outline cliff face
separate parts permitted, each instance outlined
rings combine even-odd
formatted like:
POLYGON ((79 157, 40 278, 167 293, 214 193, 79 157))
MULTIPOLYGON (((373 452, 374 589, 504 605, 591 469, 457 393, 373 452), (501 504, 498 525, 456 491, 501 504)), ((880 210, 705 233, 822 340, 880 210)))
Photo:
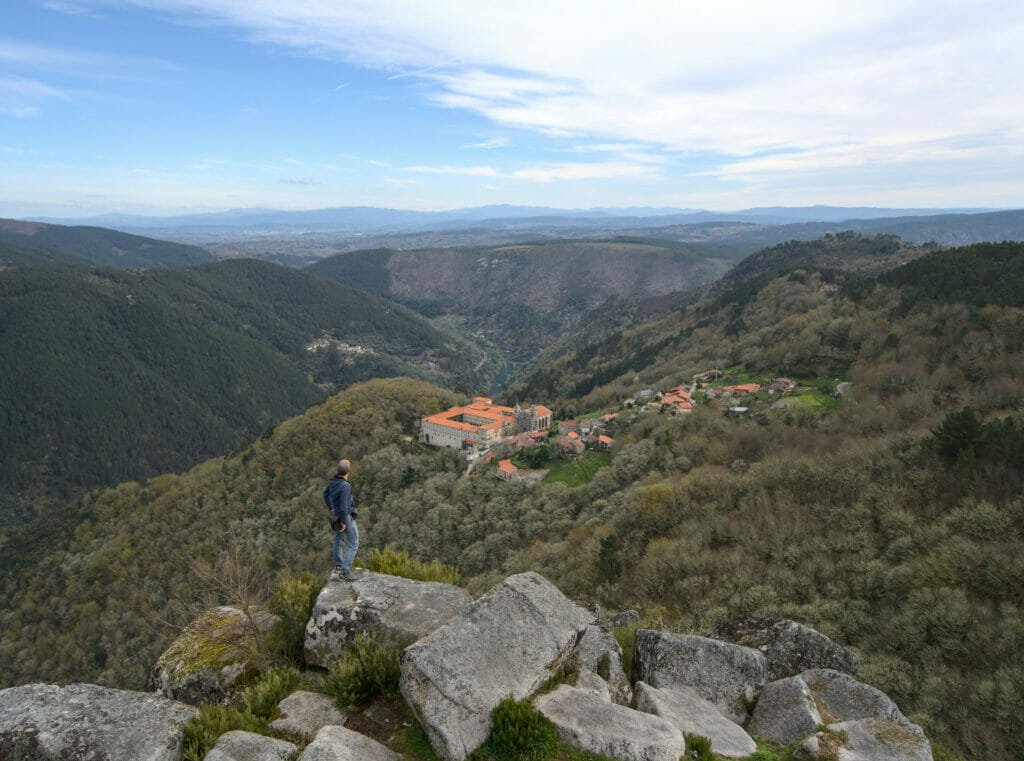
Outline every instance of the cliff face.
MULTIPOLYGON (((637 631, 632 685, 622 670, 622 650, 593 610, 573 603, 543 577, 531 572, 510 577, 476 600, 454 608, 449 616, 436 615, 435 602, 462 593, 457 588, 430 582, 412 582, 366 571, 355 582, 328 581, 305 635, 325 663, 348 647, 357 633, 393 642, 396 632, 380 625, 381 615, 421 622, 418 639, 402 651, 400 692, 440 759, 462 761, 490 737, 493 710, 507 698, 531 701, 553 727, 559 741, 584 751, 626 761, 677 761, 685 752, 687 735, 706 736, 717 754, 742 759, 757 750, 752 734, 781 745, 797 743, 801 759, 877 759, 931 761, 928 739, 885 694, 856 680, 857 657, 819 633, 788 621, 732 622, 715 633, 754 642, 754 648, 718 639, 651 630, 637 631), (324 635, 344 620, 346 637, 324 635)), ((219 691, 172 691, 169 680, 156 680, 163 695, 125 692, 87 685, 28 685, 0 691, 0 759, 126 760, 176 761, 182 758, 184 726, 197 710, 164 695, 170 693, 191 701, 232 700, 230 684, 219 691)), ((282 740, 241 732, 224 733, 206 759, 298 758, 302 761, 349 758, 398 759, 394 735, 383 744, 343 726, 350 718, 332 708, 325 697, 299 691, 281 701, 266 732, 285 731, 282 740)), ((205 618, 190 627, 160 660, 160 668, 170 675, 198 652, 218 652, 216 673, 244 674, 262 667, 251 648, 235 647, 235 663, 227 663, 224 630, 202 624, 205 618)))

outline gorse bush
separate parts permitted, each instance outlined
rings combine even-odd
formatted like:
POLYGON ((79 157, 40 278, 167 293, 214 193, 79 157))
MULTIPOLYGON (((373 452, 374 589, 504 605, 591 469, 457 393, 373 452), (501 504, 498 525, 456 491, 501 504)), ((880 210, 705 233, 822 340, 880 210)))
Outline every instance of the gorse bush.
POLYGON ((510 695, 501 701, 492 711, 492 729, 488 741, 469 757, 475 761, 548 761, 554 757, 558 747, 557 734, 553 723, 528 700, 517 701, 510 695))
POLYGON ((303 665, 305 627, 323 583, 323 578, 307 571, 299 575, 290 574, 282 578, 278 583, 269 604, 270 610, 278 616, 279 620, 275 625, 271 635, 271 646, 274 652, 294 664, 303 665))
POLYGON ((292 666, 265 671, 259 679, 240 693, 237 705, 229 708, 221 705, 207 704, 200 707, 200 712, 186 724, 184 734, 184 761, 201 761, 217 741, 220 736, 228 731, 239 730, 267 735, 271 734, 267 726, 267 720, 271 717, 279 702, 299 684, 300 672, 292 666))
POLYGON ((322 689, 334 698, 338 706, 343 709, 364 704, 378 696, 397 701, 402 697, 399 690, 400 670, 400 653, 403 648, 379 642, 360 632, 353 644, 331 663, 322 689))
POLYGON ((369 567, 371 571, 422 581, 432 581, 458 585, 459 579, 458 569, 454 566, 446 565, 436 560, 429 563, 423 563, 415 558, 411 558, 408 552, 402 551, 394 551, 389 546, 381 550, 375 548, 371 553, 369 560, 369 567))
POLYGON ((268 734, 265 720, 245 711, 238 707, 230 708, 214 704, 206 704, 200 707, 199 715, 194 717, 184 726, 184 761, 201 761, 223 733, 235 730, 240 730, 264 735, 268 734))
POLYGON ((694 758, 698 761, 717 761, 718 757, 712 752, 710 739, 703 736, 686 733, 685 735, 687 758, 694 758))
POLYGON ((300 679, 300 672, 295 667, 284 667, 269 670, 260 676, 258 680, 242 692, 238 706, 240 710, 265 719, 269 719, 280 701, 298 686, 300 679))

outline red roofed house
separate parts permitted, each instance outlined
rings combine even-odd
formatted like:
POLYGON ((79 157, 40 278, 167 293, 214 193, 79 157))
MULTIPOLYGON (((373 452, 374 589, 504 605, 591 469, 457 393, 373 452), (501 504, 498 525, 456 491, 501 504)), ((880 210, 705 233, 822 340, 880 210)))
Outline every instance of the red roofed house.
POLYGON ((511 461, 510 459, 504 459, 499 462, 497 474, 501 479, 511 479, 518 469, 511 461))
POLYGON ((734 396, 746 396, 754 394, 760 391, 760 385, 755 383, 743 384, 728 386, 724 386, 711 389, 707 392, 711 396, 719 396, 727 394, 734 396))
POLYGON ((604 434, 598 436, 598 446, 602 449, 607 449, 611 447, 614 443, 614 439, 604 434))

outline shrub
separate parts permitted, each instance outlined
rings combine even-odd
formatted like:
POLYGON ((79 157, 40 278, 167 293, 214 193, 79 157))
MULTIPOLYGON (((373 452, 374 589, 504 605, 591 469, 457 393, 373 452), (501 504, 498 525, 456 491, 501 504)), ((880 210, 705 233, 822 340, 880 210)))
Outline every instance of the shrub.
POLYGON ((271 648, 275 653, 296 665, 304 665, 304 647, 305 627, 310 616, 318 594, 323 584, 323 578, 308 572, 304 572, 300 575, 290 574, 279 580, 269 604, 269 609, 280 618, 271 634, 271 648))
POLYGON ((494 759, 498 761, 548 761, 553 758, 558 748, 557 734, 553 723, 527 700, 516 701, 510 694, 492 710, 492 729, 488 741, 470 756, 475 761, 494 759))
POLYGON ((623 670, 627 676, 631 676, 633 659, 635 644, 635 638, 637 630, 643 625, 640 621, 623 627, 612 627, 611 632, 618 643, 622 650, 622 662, 623 670))
POLYGON ((206 704, 201 707, 198 715, 189 720, 184 729, 184 761, 201 761, 223 733, 234 730, 241 730, 261 734, 268 734, 265 721, 258 717, 239 708, 228 708, 215 704, 206 704))
POLYGON ((685 734, 686 754, 687 758, 694 758, 698 761, 717 761, 717 757, 713 753, 711 749, 711 741, 706 737, 687 733, 685 734))
POLYGON ((454 566, 445 565, 436 560, 426 565, 415 558, 410 558, 408 551, 397 552, 386 546, 383 551, 376 549, 372 551, 369 561, 369 568, 373 571, 421 581, 434 581, 457 585, 459 580, 458 569, 454 566))
POLYGON ((234 730, 241 730, 265 735, 270 734, 266 724, 280 701, 299 684, 300 672, 292 666, 265 671, 259 679, 240 693, 238 704, 230 709, 216 704, 207 704, 200 707, 200 712, 185 725, 184 738, 184 761, 201 761, 223 733, 234 730))
POLYGON ((356 636, 355 642, 330 664, 323 686, 325 692, 333 697, 340 708, 344 709, 367 703, 378 695, 390 700, 399 700, 400 656, 402 648, 381 643, 362 633, 356 636))
POLYGON ((300 672, 295 667, 285 667, 267 670, 256 682, 244 690, 241 694, 238 707, 242 710, 255 716, 269 719, 282 699, 298 686, 300 679, 300 672))

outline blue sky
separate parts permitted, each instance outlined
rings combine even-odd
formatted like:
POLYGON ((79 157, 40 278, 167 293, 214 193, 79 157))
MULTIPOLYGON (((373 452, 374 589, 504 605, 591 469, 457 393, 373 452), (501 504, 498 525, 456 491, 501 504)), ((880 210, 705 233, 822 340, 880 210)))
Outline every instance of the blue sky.
POLYGON ((660 2, 404 0, 4 0, 0 33, 0 216, 82 216, 114 211, 158 214, 258 206, 291 209, 362 205, 431 210, 502 203, 578 208, 639 205, 718 209, 813 204, 936 207, 1024 207, 1024 3, 953 1, 660 2))

